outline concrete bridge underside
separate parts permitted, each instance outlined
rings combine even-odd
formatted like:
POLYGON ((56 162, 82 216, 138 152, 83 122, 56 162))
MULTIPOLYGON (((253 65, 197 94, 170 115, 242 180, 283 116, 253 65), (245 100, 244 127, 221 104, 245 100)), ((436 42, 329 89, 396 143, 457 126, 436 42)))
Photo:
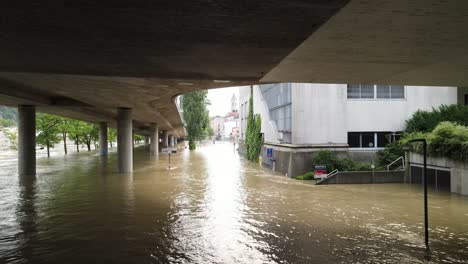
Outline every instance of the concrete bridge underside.
POLYGON ((175 95, 197 90, 270 82, 377 83, 388 84, 439 85, 468 86, 468 1, 414 0, 383 0, 367 1, 357 0, 233 1, 229 0, 185 1, 142 1, 91 1, 77 0, 69 2, 50 0, 34 3, 25 0, 5 2, 1 7, 2 17, 0 24, 0 105, 35 105, 38 111, 49 112, 93 122, 105 122, 117 128, 119 109, 131 109, 131 128, 142 134, 153 136, 155 123, 158 129, 176 136, 183 136, 182 124, 174 102, 175 95))

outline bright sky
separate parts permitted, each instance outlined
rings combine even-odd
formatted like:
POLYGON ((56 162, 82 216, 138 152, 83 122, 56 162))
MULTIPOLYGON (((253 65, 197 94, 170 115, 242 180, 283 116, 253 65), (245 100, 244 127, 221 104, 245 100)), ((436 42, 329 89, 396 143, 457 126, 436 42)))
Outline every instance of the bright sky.
POLYGON ((237 99, 237 104, 239 104, 239 87, 231 87, 227 88, 214 89, 208 90, 208 98, 211 103, 208 107, 210 117, 217 116, 217 115, 222 116, 226 115, 227 113, 231 111, 231 99, 233 94, 235 94, 237 99))

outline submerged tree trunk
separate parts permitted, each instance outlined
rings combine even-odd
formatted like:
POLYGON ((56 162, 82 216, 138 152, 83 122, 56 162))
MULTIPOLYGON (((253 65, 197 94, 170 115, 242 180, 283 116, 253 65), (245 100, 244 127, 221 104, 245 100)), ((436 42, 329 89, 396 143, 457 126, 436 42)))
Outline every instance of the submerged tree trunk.
POLYGON ((66 132, 63 132, 63 137, 64 147, 64 151, 65 155, 68 154, 67 151, 67 145, 66 136, 67 136, 66 132))
POLYGON ((114 147, 113 146, 112 141, 110 141, 110 148, 114 147))
POLYGON ((91 143, 92 142, 88 141, 86 143, 88 151, 92 150, 91 149, 91 143))
POLYGON ((47 156, 50 157, 50 144, 48 140, 46 144, 47 152, 47 156))
POLYGON ((79 141, 77 140, 75 140, 76 148, 77 152, 79 152, 79 141))

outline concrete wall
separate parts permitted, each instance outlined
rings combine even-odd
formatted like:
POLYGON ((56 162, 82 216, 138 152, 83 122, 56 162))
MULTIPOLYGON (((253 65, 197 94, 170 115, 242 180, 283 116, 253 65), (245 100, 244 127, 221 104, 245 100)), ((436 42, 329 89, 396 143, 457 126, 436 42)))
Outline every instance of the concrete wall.
POLYGON ((428 110, 443 104, 457 104, 457 87, 405 86, 405 99, 347 99, 347 84, 308 84, 296 83, 292 87, 293 118, 292 122, 293 130, 293 144, 347 144, 347 132, 370 132, 403 131, 405 127, 405 122, 417 109, 428 110))
MULTIPOLYGON (((298 146, 279 144, 269 144, 267 143, 262 147, 260 155, 262 158, 262 165, 275 171, 283 174, 287 174, 288 177, 294 177, 313 170, 314 162, 313 157, 316 152, 326 149, 324 148, 298 147, 298 146), (267 157, 267 148, 273 148, 273 157, 267 157)), ((346 148, 334 148, 333 150, 336 152, 338 157, 350 157, 346 148)))
POLYGON ((241 141, 245 139, 246 123, 247 125, 246 118, 248 114, 248 105, 250 94, 250 86, 241 86, 243 87, 239 87, 239 119, 240 123, 239 125, 240 129, 239 134, 239 138, 241 141))
MULTIPOLYGON (((451 192, 452 192, 464 195, 468 195, 468 161, 463 162, 461 161, 457 161, 441 157, 427 157, 427 165, 434 169, 441 168, 449 169, 450 171, 451 192)), ((416 165, 421 166, 423 163, 423 156, 419 154, 415 153, 410 153, 407 155, 408 159, 408 169, 412 165, 416 165)))
POLYGON ((292 144, 347 144, 347 135, 346 131, 347 127, 346 104, 346 85, 340 84, 293 84, 291 92, 292 100, 292 144))
POLYGON ((361 171, 359 172, 340 172, 322 181, 317 183, 318 185, 333 184, 361 184, 384 183, 404 183, 404 171, 374 171, 376 172, 368 171, 361 171))

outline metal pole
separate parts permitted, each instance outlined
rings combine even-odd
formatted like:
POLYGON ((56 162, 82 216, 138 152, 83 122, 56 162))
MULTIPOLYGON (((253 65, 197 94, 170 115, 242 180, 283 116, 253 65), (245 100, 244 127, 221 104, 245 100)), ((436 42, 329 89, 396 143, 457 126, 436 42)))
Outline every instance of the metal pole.
POLYGON ((430 258, 429 238, 428 227, 428 207, 427 186, 428 182, 427 171, 427 143, 425 139, 423 141, 423 150, 424 158, 423 156, 424 172, 424 218, 425 230, 425 234, 426 258, 430 258))
POLYGON ((428 206, 427 185, 428 181, 427 172, 427 143, 426 139, 414 139, 409 142, 422 142, 423 144, 423 173, 424 195, 424 222, 425 240, 425 244, 426 250, 425 259, 430 260, 430 250, 429 243, 428 222, 428 206))

